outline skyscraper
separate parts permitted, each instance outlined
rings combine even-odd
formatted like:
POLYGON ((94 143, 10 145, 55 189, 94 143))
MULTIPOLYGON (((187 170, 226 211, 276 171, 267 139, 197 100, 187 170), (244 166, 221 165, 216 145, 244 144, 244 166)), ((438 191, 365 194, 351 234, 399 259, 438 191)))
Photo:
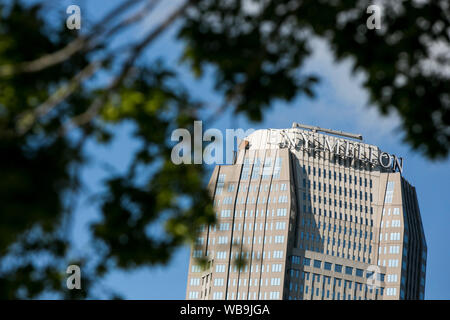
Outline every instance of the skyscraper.
POLYGON ((424 299, 427 248, 415 189, 403 176, 403 159, 382 151, 376 146, 363 143, 360 135, 325 129, 294 123, 291 129, 272 129, 255 131, 240 144, 235 163, 228 165, 216 165, 209 184, 218 220, 216 226, 205 226, 192 249, 189 269, 186 299, 264 300, 269 299, 334 299, 341 300, 380 299, 424 299), (197 259, 202 257, 207 260, 207 265, 199 265, 197 259))

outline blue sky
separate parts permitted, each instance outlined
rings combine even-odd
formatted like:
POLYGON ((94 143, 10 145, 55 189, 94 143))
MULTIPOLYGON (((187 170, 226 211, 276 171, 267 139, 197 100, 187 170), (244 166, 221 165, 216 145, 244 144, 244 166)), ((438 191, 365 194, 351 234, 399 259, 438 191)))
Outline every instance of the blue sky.
MULTIPOLYGON (((326 45, 318 39, 314 43, 314 54, 307 62, 303 71, 315 72, 321 76, 321 83, 317 88, 317 99, 311 100, 301 97, 289 104, 277 102, 265 113, 264 121, 257 124, 248 122, 245 117, 232 115, 228 112, 210 126, 221 130, 237 128, 290 128, 293 121, 318 126, 362 134, 365 142, 377 145, 383 150, 404 157, 404 176, 416 187, 428 246, 428 259, 426 289, 426 299, 450 299, 450 274, 446 271, 450 261, 450 252, 446 245, 450 242, 450 233, 447 229, 450 225, 450 160, 431 162, 418 153, 411 150, 402 140, 402 133, 399 129, 399 118, 394 114, 384 117, 380 116, 376 109, 367 105, 367 95, 360 85, 364 74, 350 75, 351 60, 335 63, 326 45)), ((189 255, 189 248, 183 248, 177 251, 169 265, 138 269, 131 272, 113 271, 102 281, 105 286, 116 290, 128 299, 185 299, 185 294, 189 255)), ((107 163, 119 171, 126 167, 131 152, 136 145, 129 135, 131 127, 123 124, 116 132, 117 137, 115 142, 107 147, 90 144, 86 152, 91 156, 92 162, 83 172, 83 180, 86 187, 77 207, 73 235, 74 240, 80 252, 90 249, 87 227, 89 223, 97 218, 97 207, 87 196, 93 192, 98 192, 102 178, 106 175, 103 164, 107 163)), ((144 58, 149 59, 161 56, 180 73, 180 78, 194 95, 209 103, 213 108, 221 101, 212 89, 212 79, 211 74, 199 81, 192 78, 186 68, 177 64, 181 46, 174 39, 175 30, 171 29, 146 52, 144 58)), ((71 1, 80 4, 83 18, 95 19, 105 14, 106 10, 118 2, 105 0, 87 1, 71 1)), ((143 33, 162 19, 179 0, 166 1, 141 25, 132 32, 139 34, 143 33)), ((56 9, 64 10, 67 2, 51 2, 56 9)), ((130 33, 121 36, 117 41, 124 41, 130 33)))

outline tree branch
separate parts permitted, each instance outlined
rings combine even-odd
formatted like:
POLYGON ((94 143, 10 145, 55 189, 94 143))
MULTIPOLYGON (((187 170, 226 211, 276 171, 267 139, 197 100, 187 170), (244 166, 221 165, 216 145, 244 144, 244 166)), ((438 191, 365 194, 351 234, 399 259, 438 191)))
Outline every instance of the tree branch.
POLYGON ((33 125, 37 119, 47 114, 55 107, 60 103, 71 95, 79 86, 82 81, 90 77, 100 68, 104 61, 103 59, 99 61, 95 61, 89 64, 82 70, 77 74, 66 84, 59 88, 43 103, 33 110, 31 110, 20 115, 19 115, 16 127, 19 135, 25 134, 33 125))
MULTIPOLYGON (((32 61, 27 62, 23 62, 17 65, 6 65, 0 66, 0 77, 10 76, 21 73, 37 72, 65 61, 73 55, 84 48, 94 39, 100 35, 108 21, 113 20, 116 16, 121 14, 132 6, 142 1, 143 0, 128 0, 115 8, 104 18, 94 26, 92 32, 88 35, 79 36, 63 48, 53 53, 44 56, 32 61)), ((153 1, 155 0, 148 0, 153 1)))
POLYGON ((66 124, 62 128, 61 134, 64 134, 73 127, 77 127, 85 124, 92 120, 96 115, 108 97, 110 93, 117 89, 121 85, 139 56, 145 48, 149 45, 179 17, 185 12, 185 10, 196 0, 187 0, 186 2, 171 14, 170 14, 168 18, 155 29, 148 34, 144 39, 133 47, 132 52, 130 56, 123 65, 121 72, 111 83, 106 89, 104 94, 96 98, 85 112, 73 118, 66 124))

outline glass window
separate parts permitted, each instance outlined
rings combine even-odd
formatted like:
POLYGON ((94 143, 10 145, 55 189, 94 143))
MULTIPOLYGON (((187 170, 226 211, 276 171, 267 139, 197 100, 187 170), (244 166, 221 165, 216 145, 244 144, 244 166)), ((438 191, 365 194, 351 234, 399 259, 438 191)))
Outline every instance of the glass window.
POLYGON ((348 265, 345 269, 345 273, 349 275, 352 275, 353 269, 352 267, 348 267, 348 265))
POLYGON ((358 269, 357 267, 356 271, 356 275, 360 277, 364 276, 363 275, 363 270, 362 269, 358 269))
POLYGON ((305 266, 310 266, 310 259, 305 257, 303 263, 305 266))
POLYGON ((277 157, 275 160, 275 165, 273 177, 274 179, 278 179, 280 176, 281 169, 282 163, 282 158, 277 157))
POLYGON ((321 268, 321 261, 319 260, 314 260, 314 267, 317 268, 321 268))
POLYGON ((222 194, 223 186, 224 188, 224 183, 226 175, 224 174, 220 174, 218 178, 218 180, 216 188, 216 195, 218 195, 222 194))
POLYGON ((394 183, 395 182, 392 181, 388 182, 387 187, 385 199, 385 203, 392 203, 393 194, 394 190, 394 183))
POLYGON ((324 265, 324 269, 327 270, 331 270, 331 268, 332 264, 328 262, 325 262, 324 265))
POLYGON ((272 159, 270 158, 266 158, 264 162, 263 169, 262 178, 264 179, 268 179, 271 174, 272 168, 272 159))
POLYGON ((342 265, 336 264, 335 265, 335 272, 337 272, 341 273, 342 271, 342 265))

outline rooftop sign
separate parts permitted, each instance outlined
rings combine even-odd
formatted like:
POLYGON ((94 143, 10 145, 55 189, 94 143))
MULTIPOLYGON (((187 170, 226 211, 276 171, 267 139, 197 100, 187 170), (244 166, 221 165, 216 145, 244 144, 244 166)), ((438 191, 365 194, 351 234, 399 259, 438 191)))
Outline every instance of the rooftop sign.
POLYGON ((341 157, 345 159, 352 159, 359 160, 365 163, 391 170, 394 172, 399 171, 401 174, 403 170, 403 158, 388 153, 355 141, 346 140, 324 135, 319 135, 309 134, 305 131, 295 129, 283 130, 270 130, 269 143, 273 144, 277 144, 282 148, 286 148, 311 151, 324 151, 341 157), (278 135, 273 135, 275 131, 278 135))

